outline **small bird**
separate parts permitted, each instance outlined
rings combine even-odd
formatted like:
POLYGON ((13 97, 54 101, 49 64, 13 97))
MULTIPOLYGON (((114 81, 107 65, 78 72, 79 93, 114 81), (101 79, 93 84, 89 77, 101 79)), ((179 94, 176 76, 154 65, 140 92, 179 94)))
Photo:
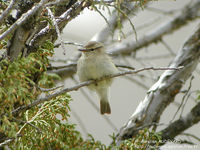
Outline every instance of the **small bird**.
MULTIPOLYGON (((109 56, 107 55, 103 44, 99 42, 94 41, 90 41, 85 45, 83 49, 78 50, 82 52, 82 56, 79 59, 77 65, 77 73, 79 77, 79 80, 82 82, 90 80, 96 80, 105 76, 114 74, 118 73, 118 70, 114 64, 109 56)), ((104 113, 110 114, 111 110, 108 97, 109 91, 109 87, 110 87, 112 83, 112 79, 107 79, 94 84, 90 85, 87 87, 91 90, 96 92, 100 99, 100 113, 102 114, 106 114, 104 113)))

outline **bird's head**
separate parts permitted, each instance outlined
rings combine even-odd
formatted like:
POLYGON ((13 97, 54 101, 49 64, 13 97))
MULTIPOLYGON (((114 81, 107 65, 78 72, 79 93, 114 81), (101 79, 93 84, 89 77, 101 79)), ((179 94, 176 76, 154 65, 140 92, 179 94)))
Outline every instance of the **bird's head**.
POLYGON ((103 53, 105 52, 104 47, 104 45, 102 43, 94 41, 91 41, 87 43, 83 48, 82 48, 78 50, 82 52, 86 55, 93 55, 103 53))

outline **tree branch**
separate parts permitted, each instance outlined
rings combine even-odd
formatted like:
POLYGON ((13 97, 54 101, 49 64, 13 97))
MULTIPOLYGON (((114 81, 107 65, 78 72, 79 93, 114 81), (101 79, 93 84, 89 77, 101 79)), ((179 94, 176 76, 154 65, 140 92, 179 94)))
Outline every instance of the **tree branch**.
POLYGON ((191 138, 195 139, 200 142, 200 138, 190 133, 181 133, 181 135, 184 135, 188 137, 193 137, 191 138))
MULTIPOLYGON (((64 44, 70 45, 79 46, 83 47, 83 44, 78 43, 74 42, 63 41, 63 45, 64 44)), ((59 44, 55 44, 54 47, 57 48, 62 44, 62 43, 57 43, 59 44)))
MULTIPOLYGON (((200 16, 200 0, 195 0, 195 2, 190 5, 183 8, 180 14, 170 21, 164 24, 163 24, 154 30, 147 34, 136 42, 131 41, 129 42, 123 42, 120 44, 116 44, 112 46, 114 47, 108 47, 107 52, 112 56, 114 56, 120 54, 127 54, 127 55, 144 47, 147 46, 152 43, 158 41, 156 40, 161 40, 164 35, 172 32, 187 24, 189 21, 194 20, 200 16)), ((110 25, 110 28, 107 26, 104 28, 91 39, 103 42, 107 41, 107 39, 110 35, 110 34, 109 30, 115 27, 117 21, 115 12, 108 20, 108 21, 110 25)), ((63 77, 68 77, 74 74, 77 68, 73 67, 68 67, 70 68, 64 68, 51 71, 51 72, 56 73, 57 73, 63 77)), ((135 6, 131 5, 129 6, 133 7, 135 6)), ((78 55, 77 58, 79 58, 78 55)), ((151 58, 146 58, 149 59, 151 58)))
MULTIPOLYGON (((75 2, 72 6, 55 20, 55 21, 58 26, 61 32, 64 27, 65 27, 67 23, 80 14, 81 11, 85 8, 91 5, 91 3, 90 1, 84 2, 86 1, 72 1, 75 2)), ((45 41, 45 40, 50 39, 54 42, 57 38, 56 30, 50 28, 50 26, 46 26, 46 27, 42 29, 39 33, 35 34, 35 35, 32 40, 31 40, 29 45, 30 47, 31 50, 32 46, 34 47, 40 45, 45 41)))
MULTIPOLYGON (((171 70, 178 71, 182 69, 182 67, 169 67, 171 68, 163 67, 158 68, 150 67, 148 68, 144 68, 136 70, 132 70, 128 71, 120 72, 119 73, 108 76, 106 76, 102 78, 95 80, 91 80, 83 82, 74 86, 70 88, 66 88, 54 93, 42 98, 40 98, 34 101, 30 104, 21 106, 11 112, 13 113, 11 114, 15 115, 21 112, 32 108, 33 107, 38 105, 39 104, 44 103, 44 102, 56 97, 63 94, 71 91, 75 91, 82 87, 87 86, 91 84, 93 84, 101 81, 104 80, 111 78, 122 76, 130 74, 134 74, 138 73, 142 71, 149 70, 171 70)), ((1 117, 4 115, 6 114, 2 114, 1 117)))
MULTIPOLYGON (((173 117, 171 121, 169 122, 172 122, 175 118, 177 114, 181 108, 182 106, 182 110, 180 116, 180 118, 183 112, 184 105, 185 103, 184 104, 185 100, 185 99, 189 92, 192 86, 192 81, 194 77, 192 75, 189 86, 184 95, 179 106, 178 107, 178 108, 173 117)), ((186 100, 187 102, 187 99, 186 100)))
POLYGON ((175 121, 170 124, 169 126, 159 132, 162 132, 162 138, 163 140, 174 139, 174 137, 175 137, 181 133, 185 130, 189 128, 195 124, 197 124, 200 120, 200 102, 198 102, 186 116, 182 117, 175 121))
POLYGON ((107 51, 113 55, 116 55, 123 54, 127 55, 131 53, 136 51, 141 48, 149 45, 150 44, 158 41, 161 40, 164 35, 169 34, 178 29, 189 23, 189 21, 191 21, 197 19, 200 15, 200 0, 195 0, 194 2, 189 5, 186 6, 181 12, 181 13, 171 20, 170 21, 160 25, 160 26, 145 35, 137 41, 136 42, 130 41, 124 41, 123 43, 117 44, 107 51))
POLYGON ((61 32, 60 31, 57 23, 55 17, 52 12, 50 8, 47 7, 48 12, 52 20, 55 27, 57 33, 58 39, 60 42, 61 46, 64 51, 63 53, 65 56, 66 50, 66 49, 64 45, 63 38, 62 40, 61 32))
POLYGON ((15 137, 7 138, 1 143, 0 144, 0 148, 1 148, 6 145, 13 141, 17 138, 22 136, 23 135, 18 135, 15 137))
MULTIPOLYGON (((91 40, 98 41, 104 43, 110 38, 113 36, 113 32, 116 30, 118 22, 119 17, 120 17, 120 21, 122 22, 126 20, 128 15, 133 14, 138 11, 139 5, 132 2, 129 2, 125 1, 120 4, 120 7, 122 10, 126 15, 125 17, 123 14, 118 15, 118 11, 120 10, 113 10, 112 15, 109 17, 107 25, 108 23, 108 25, 104 27, 101 31, 94 36, 91 40)), ((146 6, 148 2, 147 0, 146 4, 146 6)))
POLYGON ((44 5, 44 4, 48 2, 48 0, 41 0, 41 2, 36 6, 35 6, 30 10, 26 13, 21 16, 16 22, 3 33, 0 35, 0 41, 3 39, 9 34, 15 31, 17 28, 19 26, 25 22, 26 22, 27 18, 28 19, 35 14, 35 12, 42 8, 44 5))
POLYGON ((200 50, 199 52, 200 44, 200 25, 198 29, 195 33, 194 33, 184 45, 182 49, 179 52, 176 57, 171 64, 170 67, 176 67, 183 66, 185 67, 181 70, 177 72, 172 70, 168 70, 163 73, 160 78, 149 90, 145 98, 139 105, 134 112, 127 123, 121 128, 117 136, 117 141, 118 145, 122 140, 129 138, 130 138, 136 134, 138 133, 136 131, 139 126, 147 125, 145 124, 150 124, 153 122, 158 122, 160 117, 162 113, 168 105, 169 104, 173 101, 175 97, 179 92, 181 88, 185 82, 190 76, 195 69, 199 61, 200 55, 200 50))

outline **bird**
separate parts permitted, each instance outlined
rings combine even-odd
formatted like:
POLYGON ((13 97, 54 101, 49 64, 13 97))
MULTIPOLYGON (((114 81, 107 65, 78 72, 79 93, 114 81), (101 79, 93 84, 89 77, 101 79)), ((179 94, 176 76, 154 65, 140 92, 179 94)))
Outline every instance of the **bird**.
MULTIPOLYGON (((82 53, 77 63, 77 73, 80 81, 82 82, 90 80, 96 80, 106 76, 112 75, 118 73, 118 70, 112 60, 108 55, 103 44, 99 42, 95 41, 90 41, 81 49, 78 50, 82 52, 82 53)), ((91 90, 96 92, 99 97, 100 101, 100 112, 102 115, 105 114, 111 114, 111 110, 109 102, 109 89, 112 83, 113 79, 109 78, 90 85, 87 87, 91 90)))

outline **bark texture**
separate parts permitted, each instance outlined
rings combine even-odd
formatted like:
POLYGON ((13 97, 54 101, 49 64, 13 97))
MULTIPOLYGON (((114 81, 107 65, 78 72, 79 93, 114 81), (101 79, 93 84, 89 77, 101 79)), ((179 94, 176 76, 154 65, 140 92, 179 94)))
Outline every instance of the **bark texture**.
POLYGON ((166 140, 171 139, 172 139, 178 135, 182 132, 200 121, 200 102, 198 102, 186 116, 180 118, 172 123, 166 128, 161 131, 162 133, 162 139, 166 140))
POLYGON ((163 73, 160 78, 149 90, 146 96, 142 102, 141 101, 139 105, 133 114, 128 121, 120 130, 117 136, 117 142, 119 143, 123 140, 129 138, 130 138, 136 134, 138 130, 137 129, 138 127, 150 125, 159 121, 160 117, 167 106, 173 101, 175 97, 179 92, 181 88, 184 84, 185 82, 190 76, 195 69, 199 61, 200 53, 200 25, 198 29, 191 37, 190 37, 184 45, 183 47, 178 53, 176 57, 171 64, 170 67, 177 67, 184 66, 184 67, 181 71, 168 70, 163 73))

